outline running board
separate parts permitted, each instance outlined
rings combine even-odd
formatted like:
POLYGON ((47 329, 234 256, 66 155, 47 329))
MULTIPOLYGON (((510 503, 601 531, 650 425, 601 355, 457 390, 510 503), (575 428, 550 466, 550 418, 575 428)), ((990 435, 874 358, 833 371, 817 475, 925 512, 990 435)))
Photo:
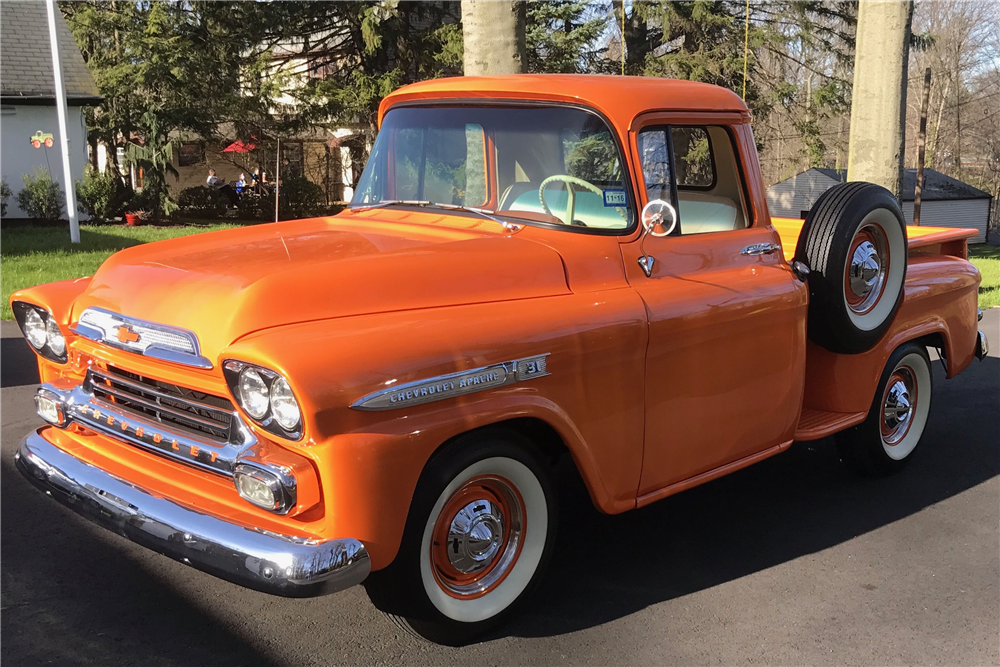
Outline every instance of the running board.
POLYGON ((847 413, 820 410, 811 408, 803 408, 793 440, 801 441, 817 440, 863 422, 867 416, 867 412, 847 413))

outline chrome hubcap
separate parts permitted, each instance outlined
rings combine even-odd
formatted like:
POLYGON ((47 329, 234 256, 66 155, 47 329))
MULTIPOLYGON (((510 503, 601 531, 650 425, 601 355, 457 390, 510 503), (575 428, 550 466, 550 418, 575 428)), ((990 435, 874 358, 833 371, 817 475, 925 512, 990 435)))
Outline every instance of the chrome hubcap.
POLYGON ((467 504, 456 514, 449 527, 447 553, 451 565, 464 574, 475 572, 488 566, 499 552, 503 536, 503 516, 497 504, 485 499, 480 499, 467 504))
POLYGON ((853 254, 850 267, 850 286, 855 295, 862 297, 868 295, 876 285, 881 269, 881 262, 874 244, 869 241, 865 241, 856 248, 853 254))
POLYGON ((883 409, 883 416, 884 424, 888 433, 885 440, 891 444, 897 442, 905 433, 912 414, 912 406, 908 387, 902 379, 896 381, 888 388, 883 409))

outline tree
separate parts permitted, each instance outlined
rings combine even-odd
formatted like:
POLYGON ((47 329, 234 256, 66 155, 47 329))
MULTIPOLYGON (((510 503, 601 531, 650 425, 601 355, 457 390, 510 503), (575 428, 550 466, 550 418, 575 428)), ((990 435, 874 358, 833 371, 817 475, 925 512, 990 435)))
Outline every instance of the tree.
POLYGON ((571 73, 596 71, 603 54, 598 42, 608 26, 609 16, 600 5, 569 0, 538 0, 528 3, 526 15, 526 47, 528 72, 548 72, 571 73))
POLYGON ((912 2, 887 2, 883 3, 863 3, 859 9, 851 117, 851 129, 847 180, 852 181, 866 181, 879 184, 901 197, 904 148, 904 125, 906 105, 907 73, 913 6, 912 2))
POLYGON ((527 71, 528 62, 525 43, 526 3, 522 0, 462 0, 462 17, 464 52, 464 74, 469 75, 500 74, 515 74, 527 71))
POLYGON ((203 137, 213 137, 222 125, 233 120, 268 116, 267 100, 244 94, 244 73, 253 70, 254 62, 247 59, 248 48, 257 39, 254 8, 240 3, 216 3, 128 2, 124 0, 92 0, 78 3, 64 3, 61 8, 104 97, 102 104, 88 113, 89 141, 125 148, 126 158, 142 169, 145 182, 153 189, 145 198, 156 216, 166 207, 166 178, 173 146, 180 133, 191 132, 203 137))

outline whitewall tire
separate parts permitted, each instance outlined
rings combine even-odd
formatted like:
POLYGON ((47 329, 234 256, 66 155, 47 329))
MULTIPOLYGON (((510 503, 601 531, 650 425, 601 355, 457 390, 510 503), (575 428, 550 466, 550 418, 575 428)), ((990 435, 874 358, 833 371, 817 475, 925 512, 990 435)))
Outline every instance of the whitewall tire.
POLYGON ((549 465, 531 442, 517 432, 494 428, 461 436, 434 455, 423 472, 415 492, 399 552, 390 567, 372 573, 365 585, 373 604, 390 615, 403 628, 426 639, 443 644, 461 645, 500 626, 537 585, 552 548, 557 520, 557 498, 549 478, 549 465))
POLYGON ((884 369, 867 418, 862 424, 837 434, 835 440, 843 461, 863 474, 887 474, 897 471, 911 459, 924 433, 930 409, 933 385, 930 361, 925 347, 916 343, 907 343, 892 353, 884 369))

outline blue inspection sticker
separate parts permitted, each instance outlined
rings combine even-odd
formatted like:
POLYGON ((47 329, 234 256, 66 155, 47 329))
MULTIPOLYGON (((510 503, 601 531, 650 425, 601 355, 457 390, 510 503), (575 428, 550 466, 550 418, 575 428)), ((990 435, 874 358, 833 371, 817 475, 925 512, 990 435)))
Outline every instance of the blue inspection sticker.
POLYGON ((605 207, 627 207, 627 195, 625 189, 603 189, 603 201, 605 207))

